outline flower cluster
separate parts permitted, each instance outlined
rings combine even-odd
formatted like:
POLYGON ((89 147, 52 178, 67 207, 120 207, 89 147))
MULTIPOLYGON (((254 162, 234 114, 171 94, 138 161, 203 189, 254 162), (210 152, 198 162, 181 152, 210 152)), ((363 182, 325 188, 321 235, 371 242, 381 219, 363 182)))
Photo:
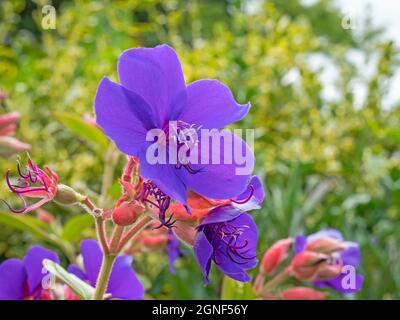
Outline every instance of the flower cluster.
POLYGON ((283 239, 277 242, 266 251, 260 265, 259 274, 254 284, 254 290, 262 297, 268 299, 272 298, 293 299, 324 299, 326 294, 313 288, 301 287, 290 288, 278 293, 274 292, 277 286, 283 283, 283 281, 290 277, 309 283, 318 288, 330 288, 345 294, 356 293, 362 289, 363 277, 355 271, 360 263, 360 251, 357 243, 345 241, 339 231, 332 229, 324 229, 316 233, 308 236, 299 235, 294 238, 283 239), (291 247, 293 250, 293 258, 285 267, 284 263, 289 255, 291 247), (265 283, 266 278, 271 278, 265 283))
MULTIPOLYGON (((234 163, 224 163, 222 152, 218 153, 216 163, 183 162, 176 154, 190 143, 201 144, 199 140, 182 140, 182 135, 194 128, 205 128, 219 130, 224 126, 243 118, 250 108, 250 104, 240 105, 235 102, 232 94, 228 88, 216 80, 200 80, 186 86, 180 63, 174 50, 165 44, 154 48, 142 48, 126 50, 119 58, 118 69, 120 84, 115 83, 106 78, 102 80, 98 88, 95 100, 96 121, 108 137, 112 139, 120 150, 131 158, 136 158, 136 165, 140 172, 133 186, 129 179, 123 179, 124 197, 112 211, 113 221, 122 226, 136 221, 139 208, 151 207, 157 210, 160 223, 156 228, 166 227, 170 228, 174 226, 173 231, 181 240, 193 246, 199 264, 207 282, 212 260, 226 274, 239 281, 249 281, 250 277, 243 271, 256 266, 257 227, 251 216, 246 212, 260 207, 263 197, 263 189, 257 177, 250 178, 250 174, 237 175, 236 170, 238 165, 234 163), (151 163, 146 155, 153 142, 146 139, 147 132, 155 128, 168 135, 167 139, 158 137, 157 148, 167 150, 168 159, 167 163, 151 163), (196 202, 207 201, 211 206, 197 210, 196 202), (177 123, 175 129, 171 130, 170 121, 177 123)), ((250 149, 239 137, 229 134, 233 141, 238 141, 243 149, 250 149)), ((253 168, 254 156, 248 151, 248 160, 253 168)), ((226 146, 222 140, 221 151, 226 146)))
MULTIPOLYGON (((175 263, 183 254, 180 246, 181 242, 192 248, 206 284, 213 265, 230 278, 243 282, 251 281, 249 270, 257 265, 258 229, 250 211, 260 209, 264 199, 264 190, 260 179, 253 174, 254 156, 247 144, 239 137, 221 128, 243 118, 249 110, 250 104, 240 105, 235 101, 231 92, 226 86, 215 80, 202 80, 186 85, 179 60, 174 50, 165 44, 152 48, 137 48, 124 51, 117 62, 120 85, 105 78, 99 84, 94 103, 96 121, 86 119, 90 125, 99 127, 126 157, 126 163, 119 181, 122 193, 114 203, 108 202, 106 190, 111 186, 116 163, 106 161, 104 189, 99 197, 100 209, 88 195, 82 195, 68 186, 59 183, 59 176, 46 165, 43 170, 29 158, 24 170, 18 160, 18 178, 13 180, 8 169, 6 176, 7 187, 22 200, 23 206, 19 210, 6 203, 13 213, 26 213, 37 209, 51 201, 66 205, 80 204, 94 218, 97 240, 84 240, 81 244, 81 264, 72 263, 60 278, 71 279, 63 289, 64 299, 78 299, 76 293, 83 287, 93 289, 90 299, 144 299, 144 289, 132 268, 132 255, 139 251, 162 248, 167 251, 170 271, 175 273, 175 263), (159 160, 162 153, 166 155, 160 162, 149 156, 149 150, 156 151, 152 156, 159 160), (211 130, 210 140, 204 139, 205 133, 202 128, 211 130), (26 198, 41 199, 30 206, 26 198), (231 161, 242 155, 243 161, 231 161)), ((334 230, 325 230, 310 236, 299 236, 278 241, 264 255, 253 289, 260 297, 291 299, 305 298, 322 299, 325 293, 306 287, 289 288, 277 294, 273 289, 290 277, 310 283, 320 288, 329 287, 345 293, 352 293, 360 290, 363 278, 356 273, 351 280, 344 272, 359 267, 360 255, 357 244, 344 241, 340 233, 334 230), (278 273, 289 254, 289 248, 294 248, 294 256, 290 263, 278 273)), ((43 287, 42 263, 44 258, 60 264, 56 253, 40 247, 32 247, 23 260, 10 259, 0 265, 0 299, 55 299, 54 292, 43 287)), ((0 131, 10 132, 15 127, 2 127, 2 122, 15 123, 0 117, 0 131)), ((45 221, 54 219, 50 215, 42 213, 45 221)), ((56 242, 61 248, 65 248, 65 242, 56 242)))

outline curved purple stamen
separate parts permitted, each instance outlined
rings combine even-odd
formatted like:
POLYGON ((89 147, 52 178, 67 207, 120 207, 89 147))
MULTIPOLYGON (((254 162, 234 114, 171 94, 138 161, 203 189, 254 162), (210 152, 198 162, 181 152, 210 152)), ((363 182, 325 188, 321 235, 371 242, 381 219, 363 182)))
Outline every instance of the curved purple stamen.
POLYGON ((157 208, 158 208, 159 212, 159 217, 160 225, 159 225, 153 229, 157 229, 164 226, 168 228, 172 228, 176 221, 176 220, 172 221, 174 215, 171 215, 166 221, 166 213, 170 205, 171 198, 161 191, 161 190, 157 185, 150 181, 151 182, 144 182, 142 190, 139 199, 144 202, 146 202, 152 205, 157 208), (154 198, 151 200, 148 198, 150 197, 154 198))
POLYGON ((191 168, 189 164, 187 164, 183 166, 190 174, 195 174, 203 171, 204 168, 200 168, 196 170, 196 169, 191 168))
POLYGON ((235 203, 238 204, 244 204, 248 202, 253 196, 254 192, 254 188, 251 184, 249 187, 251 188, 250 194, 246 199, 238 201, 239 200, 236 200, 230 199, 230 201, 235 203))
MULTIPOLYGON (((38 187, 31 187, 27 190, 23 190, 23 191, 17 189, 13 189, 17 191, 12 191, 19 194, 30 193, 28 192, 43 191, 47 191, 47 189, 43 187, 44 188, 38 187)), ((17 186, 13 185, 14 188, 27 188, 25 187, 17 186)))
POLYGON ((10 169, 8 169, 5 176, 6 182, 10 190, 14 193, 19 194, 19 191, 16 189, 14 187, 11 183, 9 175, 10 173, 10 169))
POLYGON ((26 169, 26 173, 24 174, 21 169, 21 165, 19 161, 17 161, 17 169, 19 174, 21 178, 23 178, 27 179, 29 177, 28 173, 28 169, 26 169))
POLYGON ((10 170, 7 170, 5 177, 6 178, 6 182, 11 192, 18 194, 22 194, 37 191, 48 191, 47 186, 41 187, 30 187, 30 184, 26 181, 21 181, 29 184, 25 184, 25 186, 16 186, 12 184, 11 185, 10 176, 10 170), (25 191, 18 190, 18 188, 30 188, 27 190, 23 190, 25 191))
POLYGON ((14 213, 24 213, 27 207, 27 205, 25 199, 19 194, 17 194, 23 202, 23 207, 20 209, 14 209, 9 203, 2 199, 1 200, 8 208, 8 209, 14 213))

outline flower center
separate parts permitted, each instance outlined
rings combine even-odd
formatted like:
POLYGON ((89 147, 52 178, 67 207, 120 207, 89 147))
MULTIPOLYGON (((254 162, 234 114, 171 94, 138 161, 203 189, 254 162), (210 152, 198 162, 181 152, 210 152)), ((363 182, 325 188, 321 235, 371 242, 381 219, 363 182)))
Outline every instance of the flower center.
POLYGON ((169 157, 171 162, 175 163, 176 170, 182 168, 186 169, 189 173, 194 174, 200 171, 200 169, 196 170, 191 167, 188 160, 190 153, 193 149, 198 147, 199 142, 198 135, 198 131, 202 127, 197 127, 193 124, 189 124, 183 121, 177 120, 179 121, 170 121, 168 125, 163 128, 164 136, 160 141, 161 144, 167 147, 169 157))
MULTIPOLYGON (((210 226, 210 230, 212 235, 212 239, 217 239, 217 242, 221 241, 226 247, 226 251, 225 252, 231 261, 237 264, 245 264, 249 260, 255 259, 255 256, 248 256, 247 254, 250 249, 248 247, 249 241, 246 239, 243 240, 241 236, 245 230, 248 226, 246 225, 238 227, 233 225, 228 222, 224 222, 222 223, 214 224, 210 226), (238 258, 247 261, 237 261, 238 258)), ((220 264, 216 259, 215 251, 214 253, 214 260, 216 264, 220 264)))

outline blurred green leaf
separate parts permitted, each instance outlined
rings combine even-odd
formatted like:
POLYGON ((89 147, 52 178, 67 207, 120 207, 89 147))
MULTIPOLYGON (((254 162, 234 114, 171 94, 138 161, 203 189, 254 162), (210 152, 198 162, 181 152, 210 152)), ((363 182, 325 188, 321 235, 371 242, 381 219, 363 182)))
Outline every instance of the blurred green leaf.
POLYGON ((35 236, 39 238, 46 239, 52 241, 48 234, 46 230, 46 224, 38 219, 30 216, 24 215, 19 215, 1 212, 0 213, 0 223, 4 224, 25 232, 28 232, 35 236))
POLYGON ((251 282, 240 282, 236 281, 229 277, 225 276, 223 280, 223 283, 221 297, 222 300, 252 300, 256 298, 251 285, 251 282))
POLYGON ((74 242, 80 240, 83 232, 84 230, 93 228, 93 217, 87 214, 83 215, 80 215, 73 218, 68 221, 65 225, 62 234, 61 238, 70 242, 74 242))
POLYGON ((63 112, 55 112, 54 114, 57 119, 61 122, 74 134, 83 139, 95 144, 99 147, 103 148, 107 148, 108 144, 108 140, 101 130, 87 123, 82 119, 78 116, 63 112))
POLYGON ((90 300, 93 296, 96 288, 94 288, 74 275, 74 274, 69 273, 62 267, 56 263, 50 260, 46 259, 43 262, 44 267, 53 275, 61 280, 80 298, 84 300, 90 300))

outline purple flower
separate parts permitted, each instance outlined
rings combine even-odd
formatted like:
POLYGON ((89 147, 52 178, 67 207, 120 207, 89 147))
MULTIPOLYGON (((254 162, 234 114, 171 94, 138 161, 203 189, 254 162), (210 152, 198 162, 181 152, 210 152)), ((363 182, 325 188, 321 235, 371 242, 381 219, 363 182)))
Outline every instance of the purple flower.
MULTIPOLYGON (((132 256, 123 255, 116 258, 110 277, 106 293, 111 294, 113 298, 128 300, 138 300, 144 298, 144 289, 137 277, 132 267, 132 256)), ((74 274, 81 279, 87 282, 94 287, 95 287, 102 261, 102 252, 96 240, 88 239, 81 242, 81 251, 83 258, 84 272, 77 266, 73 264, 69 266, 68 271, 74 274)))
POLYGON ((169 260, 169 271, 174 274, 175 274, 175 266, 174 268, 175 263, 179 258, 183 256, 183 254, 180 248, 180 244, 179 241, 175 235, 170 229, 168 232, 169 238, 167 246, 167 252, 169 260))
POLYGON ((203 274, 206 284, 209 280, 209 274, 212 261, 224 273, 235 280, 246 282, 251 280, 250 276, 244 271, 253 267, 258 263, 256 256, 256 251, 258 236, 258 232, 257 227, 253 219, 246 211, 259 208, 264 198, 264 192, 261 183, 255 175, 251 180, 246 190, 230 204, 219 206, 211 210, 205 219, 200 223, 195 239, 194 248, 195 254, 203 274))
POLYGON ((364 279, 362 275, 354 274, 354 278, 353 281, 347 281, 348 278, 352 276, 346 268, 350 268, 354 270, 360 265, 361 257, 359 246, 358 244, 354 242, 344 241, 342 234, 338 230, 332 229, 323 229, 318 232, 308 236, 299 235, 295 237, 294 250, 296 255, 305 250, 312 250, 317 247, 319 251, 323 250, 325 253, 330 255, 331 259, 331 266, 340 265, 344 267, 339 275, 333 278, 322 281, 315 281, 314 285, 324 288, 331 288, 346 294, 355 293, 361 290, 364 279))
POLYGON ((51 291, 43 288, 42 282, 45 280, 44 278, 49 275, 44 268, 42 263, 45 258, 53 261, 59 264, 59 258, 57 254, 52 251, 39 246, 32 246, 27 253, 23 260, 12 258, 5 261, 0 265, 0 300, 47 300, 52 298, 51 291))
MULTIPOLYGON (((139 157, 141 174, 144 178, 151 180, 168 196, 186 205, 186 193, 190 189, 201 195, 216 199, 227 199, 235 197, 244 190, 250 174, 237 175, 236 170, 239 166, 233 161, 229 164, 208 164, 184 163, 175 158, 176 164, 171 163, 171 159, 165 164, 150 164, 146 158, 146 151, 155 141, 145 141, 148 130, 157 128, 177 139, 182 131, 193 128, 197 131, 204 129, 220 129, 229 124, 242 119, 248 112, 251 104, 241 105, 236 103, 229 88, 215 80, 198 80, 186 86, 180 63, 175 51, 167 45, 161 45, 154 48, 137 48, 124 51, 119 58, 118 71, 120 85, 105 78, 100 82, 95 99, 96 120, 107 136, 111 138, 122 152, 128 155, 139 157), (169 121, 176 121, 176 131, 170 132, 169 121)), ((226 132, 232 140, 233 146, 240 146, 247 156, 246 161, 252 169, 254 164, 254 157, 246 143, 236 136, 226 132)), ((162 149, 169 150, 168 141, 157 141, 162 149)), ((221 139, 220 150, 224 150, 225 139, 221 139)), ((180 148, 186 143, 177 143, 176 148, 180 148)), ((216 156, 222 161, 222 153, 216 156)), ((200 139, 193 142, 200 144, 200 139)))

